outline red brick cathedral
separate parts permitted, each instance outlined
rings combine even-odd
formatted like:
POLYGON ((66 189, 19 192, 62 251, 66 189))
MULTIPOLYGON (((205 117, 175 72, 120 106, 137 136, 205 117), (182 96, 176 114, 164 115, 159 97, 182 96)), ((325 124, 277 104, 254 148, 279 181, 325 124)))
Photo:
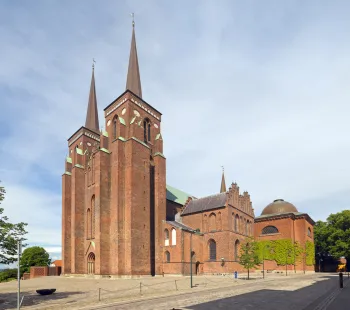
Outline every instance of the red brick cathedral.
MULTIPOLYGON (((191 261, 194 273, 230 273, 243 270, 238 261, 240 245, 249 236, 262 240, 289 239, 304 244, 308 241, 313 242, 313 221, 307 214, 298 212, 293 205, 282 200, 276 200, 264 209, 261 216, 255 217, 248 191, 241 194, 235 182, 227 191, 223 173, 220 192, 207 197, 197 198, 166 184, 166 158, 163 152, 163 140, 161 132, 161 113, 143 99, 134 28, 133 25, 129 63, 125 91, 104 109, 105 130, 100 131, 93 67, 85 126, 78 129, 68 140, 69 153, 62 178, 62 245, 63 275, 83 275, 128 276, 172 274, 188 274, 191 261)), ((312 265, 305 267, 305 262, 293 264, 294 269, 313 269, 312 265)), ((274 261, 268 261, 271 270, 284 269, 274 261)))

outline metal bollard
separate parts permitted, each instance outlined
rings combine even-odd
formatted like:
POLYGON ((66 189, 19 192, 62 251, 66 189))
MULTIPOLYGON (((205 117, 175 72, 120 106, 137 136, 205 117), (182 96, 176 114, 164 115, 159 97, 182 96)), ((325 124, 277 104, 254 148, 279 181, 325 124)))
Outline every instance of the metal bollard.
POLYGON ((339 282, 340 288, 343 288, 343 274, 341 271, 339 274, 339 282))

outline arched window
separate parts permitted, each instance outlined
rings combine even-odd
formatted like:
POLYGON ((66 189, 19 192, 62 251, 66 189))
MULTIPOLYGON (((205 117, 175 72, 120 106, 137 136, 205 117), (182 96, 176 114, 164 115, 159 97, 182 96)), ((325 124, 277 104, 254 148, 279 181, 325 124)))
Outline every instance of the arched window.
POLYGON ((95 270, 95 254, 91 252, 90 252, 87 259, 87 273, 90 274, 94 274, 95 270))
POLYGON ((95 196, 93 196, 91 200, 91 238, 94 238, 95 236, 95 211, 96 213, 95 208, 95 196))
POLYGON ((235 219, 234 226, 235 232, 239 232, 239 229, 238 231, 239 227, 239 216, 237 215, 236 214, 235 219))
POLYGON ((165 229, 164 233, 165 237, 165 246, 169 246, 169 233, 168 229, 165 229))
POLYGON ((276 234, 279 233, 278 229, 274 226, 267 226, 263 228, 262 231, 262 235, 272 234, 276 234))
POLYGON ((219 212, 218 215, 218 224, 217 227, 218 225, 218 230, 222 230, 222 223, 221 212, 219 212))
POLYGON ((209 217, 209 231, 216 231, 216 217, 215 213, 211 213, 209 217))
POLYGON ((144 127, 144 142, 147 143, 150 141, 151 141, 151 125, 150 120, 146 118, 143 123, 144 127))
POLYGON ((239 240, 236 240, 235 244, 234 245, 234 260, 237 261, 239 256, 239 248, 240 244, 239 240))
POLYGON ((308 227, 307 234, 310 238, 311 236, 311 229, 309 228, 308 227))
POLYGON ((245 228, 245 235, 248 235, 248 221, 244 220, 245 228))
POLYGON ((165 254, 165 262, 168 263, 170 262, 170 255, 169 251, 166 251, 165 254))
POLYGON ((171 233, 172 231, 172 245, 176 245, 176 229, 174 228, 173 227, 171 233))
POLYGON ((89 207, 87 210, 87 218, 86 233, 86 238, 89 239, 91 238, 91 211, 89 207))
POLYGON ((212 239, 210 239, 208 243, 209 260, 214 260, 215 262, 216 258, 216 242, 212 239))
POLYGON ((113 131, 113 139, 116 139, 117 137, 117 128, 118 116, 115 116, 112 123, 113 129, 112 127, 113 131))

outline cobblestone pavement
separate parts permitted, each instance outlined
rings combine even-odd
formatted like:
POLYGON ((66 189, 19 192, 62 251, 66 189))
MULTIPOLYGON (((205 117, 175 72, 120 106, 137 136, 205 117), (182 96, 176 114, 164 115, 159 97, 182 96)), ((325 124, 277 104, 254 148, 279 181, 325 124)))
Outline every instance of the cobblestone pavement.
MULTIPOLYGON (((184 294, 180 296, 176 296, 156 298, 149 300, 129 302, 117 305, 107 305, 89 309, 116 309, 120 310, 129 309, 158 310, 156 309, 183 310, 187 309, 196 310, 229 309, 252 310, 250 309, 265 310, 300 310, 305 309, 316 300, 321 303, 338 284, 338 279, 336 275, 326 275, 322 274, 302 277, 278 278, 273 281, 263 282, 254 282, 244 285, 215 289, 208 291, 194 292, 191 294, 184 294)), ((316 305, 311 309, 316 309, 316 305)))
MULTIPOLYGON (((265 303, 271 306, 269 299, 275 298, 277 304, 281 300, 290 300, 291 304, 304 305, 309 295, 300 293, 297 297, 301 296, 303 301, 299 303, 295 300, 296 290, 306 287, 311 291, 309 300, 317 298, 316 293, 312 291, 313 283, 317 283, 319 296, 325 293, 336 279, 336 277, 314 274, 291 274, 287 277, 282 274, 271 274, 265 279, 244 280, 240 279, 235 281, 229 276, 202 276, 194 277, 194 288, 190 289, 190 278, 181 276, 147 277, 135 279, 102 279, 51 277, 46 277, 29 280, 21 281, 21 290, 24 295, 23 308, 28 309, 149 309, 170 309, 189 306, 193 305, 197 307, 192 309, 215 309, 219 307, 205 304, 221 298, 222 309, 226 309, 225 303, 243 305, 242 309, 247 309, 247 300, 257 309, 265 309, 257 306, 265 303), (56 288, 57 290, 54 294, 47 296, 40 296, 34 291, 41 288, 56 288), (275 297, 264 298, 265 294, 275 297), (231 300, 223 299, 237 296, 231 300), (111 304, 115 306, 107 306, 111 304)), ((6 283, 0 283, 0 309, 16 309, 16 299, 17 281, 6 283)), ((303 309, 301 308, 281 308, 285 309, 303 309)))

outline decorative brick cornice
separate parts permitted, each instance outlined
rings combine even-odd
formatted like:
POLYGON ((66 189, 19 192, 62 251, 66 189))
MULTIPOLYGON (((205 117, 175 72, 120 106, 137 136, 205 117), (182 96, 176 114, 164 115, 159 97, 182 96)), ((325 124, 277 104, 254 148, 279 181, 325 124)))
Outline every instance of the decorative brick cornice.
POLYGON ((68 140, 68 145, 70 146, 82 136, 84 135, 98 142, 100 142, 100 136, 96 133, 89 129, 84 127, 80 127, 68 140))

